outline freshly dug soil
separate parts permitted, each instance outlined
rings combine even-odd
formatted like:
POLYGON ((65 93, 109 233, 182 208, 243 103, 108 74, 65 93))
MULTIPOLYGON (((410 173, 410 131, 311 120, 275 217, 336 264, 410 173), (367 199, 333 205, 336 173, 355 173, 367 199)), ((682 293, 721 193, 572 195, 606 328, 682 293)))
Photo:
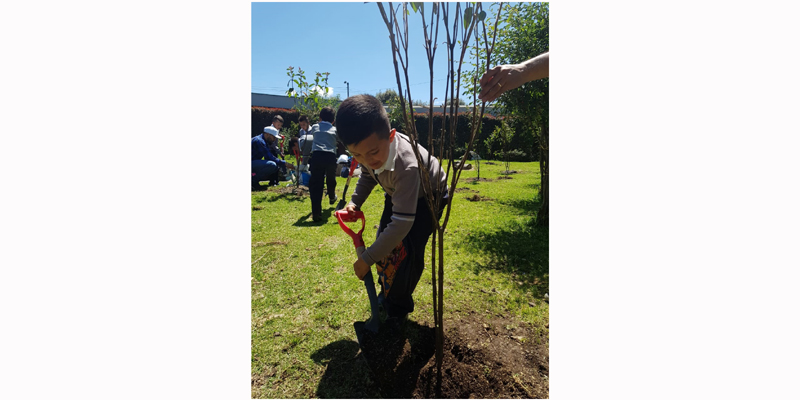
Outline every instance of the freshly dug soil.
POLYGON ((279 194, 293 194, 299 196, 308 196, 308 187, 301 185, 298 187, 293 186, 285 187, 279 187, 273 190, 279 194))
POLYGON ((478 193, 478 191, 467 188, 461 187, 455 189, 455 193, 468 192, 474 193, 478 193))
POLYGON ((532 326, 503 318, 487 319, 474 316, 445 322, 444 350, 441 393, 436 393, 435 332, 433 328, 410 321, 401 329, 394 333, 382 332, 378 335, 365 336, 361 353, 374 377, 374 382, 383 398, 549 398, 549 354, 547 332, 537 334, 532 326))
POLYGON ((474 196, 467 197, 465 198, 469 201, 475 202, 480 201, 493 201, 494 199, 487 197, 481 196, 477 194, 472 195, 474 196))

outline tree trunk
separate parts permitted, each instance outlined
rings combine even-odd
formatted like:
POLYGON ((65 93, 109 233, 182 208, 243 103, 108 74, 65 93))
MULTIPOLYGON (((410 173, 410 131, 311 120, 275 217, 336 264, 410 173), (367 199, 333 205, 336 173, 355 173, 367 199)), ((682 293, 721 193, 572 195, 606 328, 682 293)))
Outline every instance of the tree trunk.
POLYGON ((549 127, 546 122, 542 128, 540 139, 540 164, 541 184, 540 195, 541 203, 540 208, 537 213, 536 224, 539 226, 549 226, 549 144, 549 127))

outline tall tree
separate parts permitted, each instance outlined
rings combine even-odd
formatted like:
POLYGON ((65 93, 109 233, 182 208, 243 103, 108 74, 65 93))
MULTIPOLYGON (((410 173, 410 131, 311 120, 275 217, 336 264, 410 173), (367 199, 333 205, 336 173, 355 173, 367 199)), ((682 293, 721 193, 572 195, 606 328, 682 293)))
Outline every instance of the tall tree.
MULTIPOLYGON (((533 135, 538 146, 541 178, 541 189, 539 193, 541 204, 536 218, 537 224, 547 225, 549 218, 549 149, 548 145, 549 131, 549 79, 545 78, 526 83, 518 88, 503 93, 493 105, 498 113, 511 118, 518 132, 533 135)), ((523 3, 503 3, 501 22, 496 29, 497 39, 491 65, 518 64, 549 51, 549 3, 523 3)), ((475 62, 476 70, 467 72, 464 78, 468 80, 479 79, 487 71, 480 62, 475 62)), ((472 56, 484 57, 483 36, 478 36, 475 45, 472 49, 472 56)), ((487 26, 490 35, 495 29, 491 26, 487 26)), ((500 6, 495 3, 492 10, 500 6)), ((469 87, 467 93, 472 94, 469 87)))
MULTIPOLYGON (((430 18, 426 20, 425 3, 412 2, 394 6, 389 2, 388 13, 383 4, 378 3, 379 10, 388 30, 392 51, 392 56, 398 88, 401 112, 419 166, 418 170, 429 209, 435 216, 440 209, 445 209, 442 222, 434 217, 433 224, 431 266, 434 323, 436 334, 435 352, 436 360, 436 392, 441 394, 444 332, 443 328, 444 314, 444 235, 450 216, 455 190, 466 160, 480 128, 485 109, 485 102, 479 107, 474 103, 471 115, 470 132, 465 151, 456 167, 455 149, 458 105, 461 94, 464 61, 471 38, 482 32, 486 38, 486 14, 481 3, 445 3, 432 3, 428 8, 430 18), (449 105, 449 119, 440 130, 433 131, 433 107, 428 108, 428 162, 424 162, 421 155, 414 118, 413 104, 408 72, 408 50, 409 40, 408 29, 409 7, 422 18, 425 49, 428 61, 430 83, 428 104, 434 104, 434 60, 439 42, 439 27, 441 21, 444 32, 448 63, 446 82, 443 102, 449 105), (431 165, 431 157, 437 158, 449 180, 449 185, 444 186, 439 179, 432 183, 426 165, 431 165), (449 195, 445 201, 441 195, 446 189, 449 195), (401 80, 401 70, 405 79, 401 80)), ((485 39, 484 64, 490 63, 494 38, 490 47, 485 39)), ((476 86, 476 81, 466 82, 464 86, 476 86)), ((499 11, 495 20, 496 27, 500 16, 499 11)))
MULTIPOLYGON (((498 38, 494 55, 495 65, 521 63, 538 55, 549 51, 549 3, 510 3, 507 7, 503 7, 503 24, 498 29, 498 38)), ((549 77, 529 82, 516 89, 508 91, 498 98, 497 103, 506 113, 514 116, 517 122, 522 124, 522 128, 530 130, 538 139, 540 155, 541 189, 539 193, 541 205, 537 215, 537 224, 547 225, 549 218, 549 149, 548 145, 549 131, 549 77)))

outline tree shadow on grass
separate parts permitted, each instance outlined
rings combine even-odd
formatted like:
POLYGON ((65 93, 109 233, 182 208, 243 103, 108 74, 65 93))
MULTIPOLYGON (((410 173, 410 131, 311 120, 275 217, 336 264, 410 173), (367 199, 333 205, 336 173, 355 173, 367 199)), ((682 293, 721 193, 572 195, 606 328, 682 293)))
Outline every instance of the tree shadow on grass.
POLYGON ((378 335, 364 335, 362 352, 358 354, 359 344, 349 340, 341 340, 330 344, 312 354, 311 358, 319 364, 326 364, 327 368, 318 386, 316 394, 323 399, 332 397, 341 398, 411 398, 415 390, 420 372, 434 354, 435 333, 433 328, 421 325, 409 319, 403 328, 395 332, 382 330, 378 335))
MULTIPOLYGON (((465 237, 465 244, 487 256, 488 260, 475 261, 472 267, 476 274, 483 270, 495 270, 512 275, 515 281, 521 282, 520 289, 530 292, 536 297, 541 298, 548 292, 549 280, 549 228, 535 226, 535 218, 525 222, 511 221, 506 221, 501 229, 485 233, 480 231, 471 233, 465 237)), ((502 203, 522 210, 523 214, 534 215, 540 204, 536 199, 521 199, 502 203)))
POLYGON ((297 195, 293 193, 281 193, 276 196, 270 197, 271 198, 266 198, 266 201, 270 202, 274 202, 283 199, 290 201, 293 201, 298 202, 296 201, 302 202, 309 197, 301 195, 297 195))
POLYGON ((313 353, 311 357, 315 363, 328 366, 327 367, 317 387, 316 394, 319 398, 377 398, 379 394, 377 387, 365 359, 359 355, 359 346, 357 342, 343 339, 329 344, 313 353))

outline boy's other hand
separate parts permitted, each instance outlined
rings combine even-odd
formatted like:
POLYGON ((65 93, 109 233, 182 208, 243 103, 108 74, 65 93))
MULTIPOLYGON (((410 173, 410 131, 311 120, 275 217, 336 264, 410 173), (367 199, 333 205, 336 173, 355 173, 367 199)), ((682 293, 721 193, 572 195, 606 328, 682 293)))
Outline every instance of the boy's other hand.
POLYGON ((357 277, 361 280, 363 280, 365 275, 370 272, 370 267, 359 257, 355 263, 353 264, 354 268, 354 271, 357 277))
POLYGON ((349 216, 353 217, 356 211, 356 206, 353 204, 349 204, 343 209, 347 211, 349 216))
POLYGON ((294 170, 295 168, 293 164, 287 163, 286 162, 286 167, 291 170, 294 170))

